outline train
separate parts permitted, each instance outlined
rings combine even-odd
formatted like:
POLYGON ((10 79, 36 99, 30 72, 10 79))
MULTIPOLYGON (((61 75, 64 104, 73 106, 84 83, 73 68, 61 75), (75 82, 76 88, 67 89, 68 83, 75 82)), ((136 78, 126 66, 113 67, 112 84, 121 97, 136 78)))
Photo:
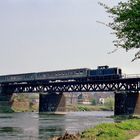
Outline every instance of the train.
POLYGON ((72 80, 79 81, 86 80, 84 81, 90 80, 88 81, 97 80, 104 80, 117 79, 122 78, 122 70, 120 68, 116 67, 114 67, 110 68, 110 67, 106 65, 104 66, 98 66, 97 69, 82 68, 78 69, 61 70, 55 71, 42 72, 30 73, 21 74, 9 75, 4 75, 0 76, 0 84, 5 83, 12 83, 29 82, 37 81, 54 82, 59 81, 72 80))

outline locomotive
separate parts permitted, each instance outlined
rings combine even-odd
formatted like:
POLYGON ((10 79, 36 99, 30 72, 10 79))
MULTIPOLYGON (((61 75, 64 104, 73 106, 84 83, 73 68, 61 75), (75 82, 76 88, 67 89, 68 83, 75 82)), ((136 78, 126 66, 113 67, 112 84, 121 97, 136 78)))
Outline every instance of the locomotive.
POLYGON ((116 67, 110 68, 109 67, 109 66, 104 65, 106 66, 98 66, 97 69, 90 69, 86 68, 76 69, 65 70, 55 71, 42 72, 32 73, 19 74, 15 75, 6 75, 0 76, 0 83, 16 83, 25 82, 40 81, 44 81, 48 82, 52 81, 54 82, 60 80, 58 81, 73 80, 77 81, 86 80, 106 80, 117 79, 122 78, 122 71, 121 69, 116 67))
POLYGON ((88 76, 90 79, 97 80, 102 80, 109 79, 107 80, 113 79, 117 79, 122 78, 122 70, 121 69, 116 67, 110 68, 108 68, 110 67, 106 65, 104 66, 98 66, 97 69, 93 70, 89 70, 89 72, 88 76))

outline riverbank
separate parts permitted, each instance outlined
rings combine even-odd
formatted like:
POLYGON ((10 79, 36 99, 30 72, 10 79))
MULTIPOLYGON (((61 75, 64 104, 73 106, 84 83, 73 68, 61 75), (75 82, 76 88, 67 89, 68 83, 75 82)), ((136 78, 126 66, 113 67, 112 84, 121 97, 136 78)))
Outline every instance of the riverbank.
MULTIPOLYGON (((11 107, 14 112, 38 112, 39 108, 39 104, 38 102, 34 102, 35 100, 36 99, 31 99, 35 96, 28 98, 25 96, 17 96, 16 98, 15 96, 12 102, 12 106, 11 107)), ((113 111, 113 107, 112 106, 100 105, 88 105, 77 104, 73 105, 66 105, 66 112, 72 112, 87 111, 113 111)))
POLYGON ((140 119, 131 119, 129 120, 123 121, 119 123, 105 123, 95 126, 97 127, 91 128, 90 128, 79 134, 73 135, 66 133, 64 134, 66 135, 57 138, 51 139, 54 140, 128 140, 132 139, 136 136, 140 134, 140 119))
POLYGON ((77 104, 75 105, 68 105, 67 104, 66 109, 67 112, 74 111, 72 112, 83 111, 112 111, 114 110, 109 107, 104 105, 87 105, 77 104))

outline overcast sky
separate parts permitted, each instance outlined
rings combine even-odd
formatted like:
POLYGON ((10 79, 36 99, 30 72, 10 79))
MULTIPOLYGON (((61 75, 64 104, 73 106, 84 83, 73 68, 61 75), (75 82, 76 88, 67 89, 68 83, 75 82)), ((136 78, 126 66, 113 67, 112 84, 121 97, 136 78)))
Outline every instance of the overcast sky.
MULTIPOLYGON (((99 6, 98 1, 100 0, 0 0, 0 74, 22 73, 29 72, 33 72, 53 70, 67 69, 80 68, 95 68, 99 65, 108 65, 113 68, 114 66, 122 68, 124 73, 140 73, 140 60, 136 61, 132 63, 131 60, 135 52, 133 51, 126 53, 126 51, 121 49, 114 53, 110 54, 107 53, 111 51, 115 49, 115 48, 112 42, 116 37, 109 33, 113 32, 108 28, 103 25, 98 23, 97 21, 101 21, 105 22, 109 21, 108 15, 103 7, 99 6)), ((112 5, 117 4, 120 0, 102 0, 105 4, 112 5)))

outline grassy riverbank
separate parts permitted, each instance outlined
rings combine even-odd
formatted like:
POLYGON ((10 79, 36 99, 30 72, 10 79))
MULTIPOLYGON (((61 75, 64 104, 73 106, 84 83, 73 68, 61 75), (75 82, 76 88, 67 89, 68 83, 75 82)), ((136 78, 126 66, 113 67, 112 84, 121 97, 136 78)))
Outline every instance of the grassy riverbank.
POLYGON ((66 109, 69 113, 69 111, 112 111, 112 109, 110 107, 102 105, 94 105, 96 106, 92 105, 82 105, 79 104, 75 105, 70 105, 66 106, 66 109))
POLYGON ((95 127, 96 128, 91 128, 85 131, 81 134, 81 138, 88 140, 95 140, 93 139, 100 140, 126 140, 130 139, 139 134, 140 134, 140 119, 133 119, 125 121, 124 121, 120 123, 105 124, 101 124, 95 127))
MULTIPOLYGON (((13 111, 18 112, 27 112, 34 111, 38 111, 39 104, 37 103, 33 103, 28 99, 26 99, 22 101, 15 100, 13 101, 12 106, 13 111)), ((72 110, 72 112, 83 111, 114 111, 112 110, 108 107, 103 105, 95 105, 97 106, 89 105, 82 105, 76 104, 78 105, 68 105, 66 106, 66 110, 67 112, 71 112, 72 110)))
POLYGON ((97 127, 91 128, 86 130, 80 134, 74 135, 70 135, 66 133, 64 136, 57 138, 52 139, 55 140, 129 140, 133 138, 139 134, 140 134, 140 119, 131 119, 118 123, 106 123, 95 126, 97 127))

